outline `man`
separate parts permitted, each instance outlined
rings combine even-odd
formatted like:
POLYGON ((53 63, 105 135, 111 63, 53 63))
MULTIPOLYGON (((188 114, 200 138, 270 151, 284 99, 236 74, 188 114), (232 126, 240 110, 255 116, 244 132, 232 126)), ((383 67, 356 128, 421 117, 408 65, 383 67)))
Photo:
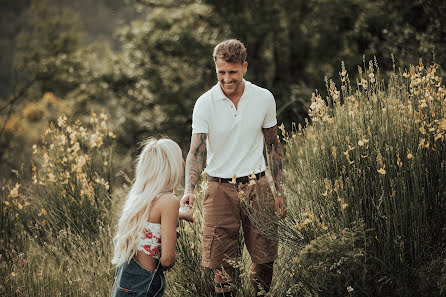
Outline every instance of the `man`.
POLYGON ((206 160, 207 184, 203 199, 202 265, 214 269, 216 296, 235 296, 231 284, 233 276, 231 261, 236 255, 239 230, 242 225, 245 242, 252 261, 251 282, 257 295, 261 288, 268 292, 272 277, 274 261, 277 257, 277 242, 263 236, 250 221, 240 202, 240 194, 249 201, 266 200, 273 203, 280 216, 284 215, 285 209, 280 182, 282 169, 281 154, 277 132, 276 107, 273 95, 267 90, 259 87, 243 79, 247 67, 245 46, 239 41, 234 39, 221 42, 215 47, 213 55, 217 74, 218 82, 215 86, 201 96, 196 102, 193 113, 191 146, 186 161, 186 182, 185 193, 180 204, 193 206, 195 198, 193 191, 198 182, 206 160), (265 174, 266 165, 263 153, 263 143, 265 142, 268 161, 274 181, 276 193, 274 197, 265 174))

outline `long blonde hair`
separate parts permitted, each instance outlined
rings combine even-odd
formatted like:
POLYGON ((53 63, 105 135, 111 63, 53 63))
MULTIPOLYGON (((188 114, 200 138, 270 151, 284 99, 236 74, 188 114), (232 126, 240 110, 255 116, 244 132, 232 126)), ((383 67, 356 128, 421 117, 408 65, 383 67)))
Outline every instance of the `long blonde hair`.
POLYGON ((118 224, 118 230, 114 240, 114 256, 111 262, 119 266, 130 260, 137 250, 137 240, 141 233, 148 218, 152 202, 157 195, 164 191, 172 190, 181 182, 184 172, 182 153, 180 148, 177 143, 167 138, 159 139, 150 138, 144 144, 142 151, 137 160, 135 176, 135 180, 126 198, 118 224))

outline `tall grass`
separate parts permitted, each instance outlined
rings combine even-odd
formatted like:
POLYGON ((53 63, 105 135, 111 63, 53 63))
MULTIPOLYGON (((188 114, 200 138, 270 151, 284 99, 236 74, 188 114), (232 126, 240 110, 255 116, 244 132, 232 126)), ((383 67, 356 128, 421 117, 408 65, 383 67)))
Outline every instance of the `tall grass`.
POLYGON ((288 219, 277 222, 286 252, 280 260, 293 258, 296 265, 288 266, 290 273, 300 277, 289 276, 285 282, 289 288, 278 285, 275 289, 282 292, 290 289, 297 296, 374 296, 382 294, 389 296, 439 296, 446 290, 445 233, 446 155, 445 144, 446 122, 446 92, 437 73, 438 65, 425 68, 422 63, 403 73, 393 72, 387 81, 381 80, 378 65, 371 62, 365 72, 359 67, 359 80, 353 86, 343 66, 340 75, 342 83, 339 91, 332 81, 327 81, 329 96, 324 101, 318 94, 313 94, 310 110, 310 121, 304 129, 300 125, 290 133, 283 131, 286 149, 286 160, 284 179, 288 195, 288 219), (289 240, 290 236, 305 241, 304 248, 299 240, 289 240), (327 267, 334 275, 328 279, 327 267))
POLYGON ((109 225, 110 216, 109 211, 111 204, 110 198, 112 177, 112 144, 115 136, 107 125, 107 116, 103 114, 98 115, 92 112, 90 128, 83 127, 79 120, 72 124, 68 123, 65 114, 58 118, 57 125, 52 125, 44 131, 41 145, 33 145, 33 185, 31 191, 31 202, 34 207, 37 226, 29 226, 29 230, 34 233, 45 229, 44 234, 39 234, 39 241, 43 242, 48 231, 53 234, 65 229, 70 229, 77 234, 82 234, 88 239, 96 237, 100 227, 104 227, 109 225))
MULTIPOLYGON (((166 296, 188 296, 192 297, 199 296, 215 296, 213 270, 205 268, 201 265, 201 239, 202 217, 202 191, 205 186, 206 178, 204 174, 201 179, 205 182, 197 189, 196 194, 197 199, 195 203, 196 205, 194 213, 195 223, 180 222, 180 236, 177 241, 177 262, 171 271, 166 273, 167 285, 166 292, 166 296)), ((234 268, 234 279, 233 286, 236 288, 238 296, 253 296, 253 291, 249 280, 250 268, 250 262, 249 255, 243 244, 242 238, 240 233, 239 240, 239 249, 237 257, 233 263, 231 263, 234 268)))
MULTIPOLYGON (((446 257, 445 180, 446 92, 437 73, 437 65, 426 68, 421 63, 405 72, 394 72, 382 81, 376 62, 368 65, 367 69, 359 69, 359 78, 353 85, 343 66, 340 75, 342 83, 339 90, 332 81, 326 81, 329 95, 325 100, 314 93, 309 113, 310 118, 305 128, 298 126, 289 132, 282 130, 285 146, 284 180, 288 213, 286 218, 280 220, 263 212, 248 210, 266 234, 280 238, 279 258, 276 262, 272 287, 267 296, 440 296, 446 292, 446 257), (278 226, 278 233, 267 227, 271 225, 278 226)), ((116 222, 115 210, 125 195, 125 185, 115 188, 111 199, 113 144, 114 133, 108 129, 106 115, 91 114, 91 124, 71 123, 63 116, 45 131, 42 142, 33 147, 33 179, 29 186, 24 182, 3 182, 0 193, 0 296, 108 296, 113 282, 114 268, 111 264, 113 226, 116 222)), ((201 266, 201 194, 197 193, 194 224, 181 222, 177 250, 177 264, 166 273, 167 285, 166 296, 213 296, 213 272, 201 266)), ((238 258, 234 263, 236 270, 235 286, 240 297, 253 295, 249 281, 250 259, 245 249, 240 249, 238 258)))
POLYGON ((108 128, 106 115, 92 113, 90 124, 85 127, 78 121, 70 125, 65 115, 59 118, 56 125, 52 124, 45 132, 41 143, 33 146, 33 174, 31 186, 18 183, 14 186, 4 185, 0 194, 1 212, 1 250, 0 273, 2 280, 0 287, 0 296, 108 296, 112 283, 114 270, 109 260, 111 256, 111 211, 112 201, 110 195, 112 180, 112 152, 114 133, 108 128))

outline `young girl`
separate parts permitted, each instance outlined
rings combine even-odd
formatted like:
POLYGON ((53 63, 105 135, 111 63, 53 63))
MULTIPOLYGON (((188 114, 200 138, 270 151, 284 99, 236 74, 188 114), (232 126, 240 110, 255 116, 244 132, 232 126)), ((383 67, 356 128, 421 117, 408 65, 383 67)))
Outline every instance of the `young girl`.
POLYGON ((177 219, 185 219, 193 222, 192 210, 188 207, 180 209, 180 201, 172 192, 183 178, 184 164, 180 147, 173 141, 169 139, 163 139, 157 140, 152 138, 146 142, 137 162, 135 181, 127 196, 118 225, 118 231, 114 239, 114 256, 111 262, 117 266, 116 275, 112 291, 112 297, 127 296, 162 296, 165 288, 165 279, 162 271, 171 267, 175 264, 176 257, 175 250, 177 234, 177 219))

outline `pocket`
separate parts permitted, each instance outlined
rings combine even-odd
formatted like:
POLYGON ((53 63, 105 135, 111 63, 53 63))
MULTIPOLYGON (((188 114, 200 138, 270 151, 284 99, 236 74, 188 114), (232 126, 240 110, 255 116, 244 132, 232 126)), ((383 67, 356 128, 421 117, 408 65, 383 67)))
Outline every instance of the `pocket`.
POLYGON ((214 187, 216 183, 214 182, 207 182, 206 184, 206 188, 204 189, 203 196, 203 208, 207 203, 208 199, 212 192, 212 188, 214 187))
POLYGON ((214 239, 215 227, 211 227, 204 225, 203 224, 202 231, 202 257, 203 261, 208 262, 212 261, 211 260, 211 255, 212 247, 214 239))
POLYGON ((124 288, 120 286, 115 282, 113 286, 113 288, 112 297, 119 297, 132 296, 136 296, 136 292, 132 290, 124 288))
POLYGON ((120 269, 115 280, 116 290, 116 295, 113 295, 113 297, 126 296, 140 296, 141 293, 146 292, 153 275, 150 271, 143 269, 133 258, 129 263, 125 263, 120 269))

